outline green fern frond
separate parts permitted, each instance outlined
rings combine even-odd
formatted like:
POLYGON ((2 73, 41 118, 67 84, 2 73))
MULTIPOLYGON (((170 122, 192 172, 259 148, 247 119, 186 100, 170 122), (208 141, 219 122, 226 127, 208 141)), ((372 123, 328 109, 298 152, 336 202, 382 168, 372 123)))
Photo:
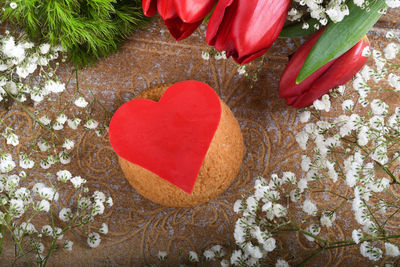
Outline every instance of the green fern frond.
POLYGON ((53 45, 61 44, 66 49, 70 56, 71 61, 77 66, 83 66, 94 63, 97 59, 108 56, 110 54, 116 52, 121 43, 138 28, 148 24, 148 20, 143 14, 140 0, 53 0, 49 1, 35 0, 18 1, 18 8, 12 9, 5 4, 0 4, 0 7, 4 7, 4 13, 2 14, 1 21, 8 19, 13 24, 23 29, 32 39, 43 42, 48 42, 53 45))

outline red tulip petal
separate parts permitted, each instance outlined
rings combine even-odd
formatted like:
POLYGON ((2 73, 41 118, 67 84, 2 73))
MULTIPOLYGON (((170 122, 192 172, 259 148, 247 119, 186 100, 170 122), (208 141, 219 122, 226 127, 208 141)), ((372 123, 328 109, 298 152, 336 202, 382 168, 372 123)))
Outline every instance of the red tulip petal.
MULTIPOLYGON (((220 0, 217 4, 211 17, 208 24, 207 31, 206 39, 207 43, 211 46, 215 45, 217 40, 217 34, 219 34, 222 36, 218 36, 219 39, 224 39, 224 32, 219 33, 220 26, 222 29, 222 25, 223 21, 227 21, 229 19, 224 19, 226 11, 227 8, 231 6, 234 1, 235 0, 220 0)), ((221 51, 222 50, 217 48, 217 49, 221 51)), ((231 16, 234 14, 230 14, 231 16)))
POLYGON ((179 41, 191 35, 198 27, 202 22, 202 20, 199 21, 194 23, 184 23, 179 17, 177 17, 163 21, 168 28, 172 36, 178 41, 179 41))
POLYGON ((338 86, 345 84, 354 77, 357 72, 361 70, 368 58, 363 56, 362 55, 364 48, 369 46, 369 42, 366 37, 361 40, 353 47, 339 58, 335 60, 334 64, 331 65, 329 69, 314 82, 309 90, 304 94, 299 97, 293 105, 294 107, 299 108, 309 106, 317 99, 321 97, 325 94, 329 92, 329 90, 338 86))
POLYGON ((291 2, 290 0, 282 0, 278 1, 272 0, 266 0, 262 1, 258 0, 240 0, 238 8, 238 13, 231 27, 231 37, 234 41, 237 52, 236 60, 244 63, 250 61, 242 59, 256 53, 263 55, 259 51, 264 51, 268 50, 278 37, 280 32, 281 31, 287 16, 287 12, 291 2))
POLYGON ((157 5, 157 11, 164 21, 170 19, 177 17, 177 12, 176 12, 174 0, 158 0, 157 5))
MULTIPOLYGON (((247 54, 243 56, 240 56, 236 53, 232 55, 233 59, 239 64, 243 65, 248 63, 263 55, 269 50, 272 43, 271 44, 271 45, 264 48, 256 52, 250 53, 252 54, 247 54)), ((286 16, 282 17, 282 26, 286 20, 286 16)), ((280 29, 283 27, 277 27, 280 29)), ((278 36, 280 31, 279 29, 278 36)))
POLYGON ((178 15, 181 20, 186 23, 192 23, 197 22, 204 19, 212 9, 214 5, 216 0, 175 0, 175 7, 178 15))
POLYGON ((292 96, 301 95, 304 91, 308 90, 311 85, 334 61, 331 61, 315 72, 302 82, 300 84, 296 84, 296 79, 309 53, 323 31, 325 29, 322 29, 312 35, 292 56, 281 77, 279 85, 279 94, 281 98, 284 98, 292 96))
POLYGON ((288 9, 291 1, 287 0, 273 1, 275 0, 238 0, 232 1, 224 0, 218 2, 217 6, 210 20, 207 30, 207 41, 209 45, 213 45, 218 51, 226 51, 227 56, 232 56, 236 62, 243 64, 248 62, 265 53, 277 38, 284 24, 288 9))
POLYGON ((152 17, 155 13, 157 9, 157 0, 143 0, 142 3, 143 13, 144 11, 145 16, 152 17))
POLYGON ((286 98, 286 104, 289 106, 291 106, 295 101, 296 103, 297 97, 298 96, 293 96, 295 97, 290 97, 286 98))

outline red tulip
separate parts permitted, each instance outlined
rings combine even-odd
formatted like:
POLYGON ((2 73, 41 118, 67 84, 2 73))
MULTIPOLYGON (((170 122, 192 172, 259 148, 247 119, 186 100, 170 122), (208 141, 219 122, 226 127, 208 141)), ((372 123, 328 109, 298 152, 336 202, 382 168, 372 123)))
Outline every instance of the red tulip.
POLYGON ((142 3, 143 10, 145 15, 150 17, 154 15, 157 10, 171 34, 176 40, 181 40, 187 37, 193 33, 212 9, 216 1, 217 0, 143 0, 142 3))
POLYGON ((220 51, 226 51, 227 57, 232 56, 237 63, 241 64, 245 64, 264 54, 278 37, 286 19, 291 0, 219 0, 208 24, 207 31, 207 43, 220 51))
POLYGON ((313 104, 314 100, 318 99, 325 94, 331 89, 346 83, 361 69, 368 58, 362 55, 364 49, 369 46, 369 42, 366 36, 360 40, 357 44, 341 56, 327 63, 299 84, 296 84, 296 79, 307 57, 316 41, 325 29, 321 29, 310 37, 296 52, 290 60, 281 78, 279 85, 279 94, 281 98, 285 98, 287 104, 297 108, 301 108, 309 106, 313 104))

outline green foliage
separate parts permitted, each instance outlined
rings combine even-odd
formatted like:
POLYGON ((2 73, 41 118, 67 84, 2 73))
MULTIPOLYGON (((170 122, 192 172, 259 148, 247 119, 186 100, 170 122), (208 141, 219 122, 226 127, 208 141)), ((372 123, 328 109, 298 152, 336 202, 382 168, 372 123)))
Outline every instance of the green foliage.
POLYGON ((317 70, 328 62, 341 56, 355 45, 370 30, 383 14, 387 7, 384 0, 377 0, 373 2, 371 1, 368 7, 369 11, 364 10, 357 6, 351 0, 348 4, 350 14, 341 21, 337 23, 330 22, 313 47, 310 52, 304 63, 296 80, 297 83, 300 83, 317 70))
POLYGON ((128 37, 134 30, 141 26, 146 25, 148 20, 143 14, 141 4, 142 0, 18 0, 14 0, 17 4, 17 8, 13 9, 9 6, 8 0, 4 5, 4 13, 1 19, 4 21, 8 19, 11 23, 22 27, 32 39, 42 42, 47 42, 53 45, 61 44, 69 53, 70 58, 75 65, 81 67, 94 62, 97 58, 105 57, 117 50, 122 41, 128 37))

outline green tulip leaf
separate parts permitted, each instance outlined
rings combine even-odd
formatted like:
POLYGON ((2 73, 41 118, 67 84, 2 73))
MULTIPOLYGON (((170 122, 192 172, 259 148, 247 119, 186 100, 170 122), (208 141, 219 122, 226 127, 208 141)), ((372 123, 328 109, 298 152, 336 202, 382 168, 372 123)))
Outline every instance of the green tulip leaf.
POLYGON ((279 36, 281 38, 292 38, 309 36, 317 30, 314 26, 315 24, 319 24, 317 20, 312 18, 308 20, 307 19, 306 23, 310 24, 308 29, 303 29, 302 27, 304 23, 304 22, 301 22, 284 26, 279 36))
POLYGON ((296 80, 297 85, 313 73, 328 62, 341 56, 356 44, 369 31, 382 15, 382 10, 387 8, 385 0, 376 0, 374 1, 370 1, 369 10, 368 12, 355 5, 352 0, 347 2, 350 14, 344 18, 341 22, 336 23, 330 22, 311 50, 302 67, 296 80))

